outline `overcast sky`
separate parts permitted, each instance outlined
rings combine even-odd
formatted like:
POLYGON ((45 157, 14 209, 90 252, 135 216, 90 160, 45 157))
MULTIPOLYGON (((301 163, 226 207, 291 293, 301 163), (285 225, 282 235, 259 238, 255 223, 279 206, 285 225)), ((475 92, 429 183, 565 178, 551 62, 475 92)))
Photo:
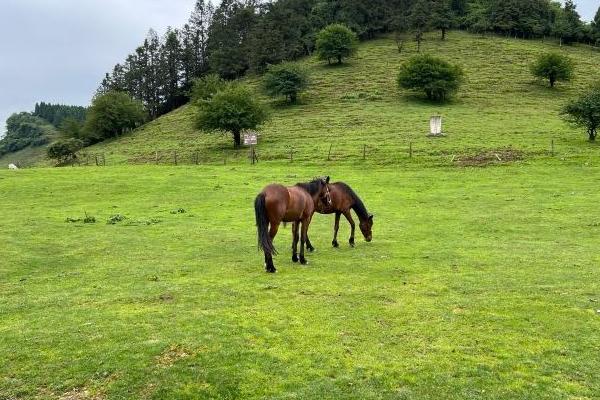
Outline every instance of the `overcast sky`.
MULTIPOLYGON (((14 112, 32 110, 36 102, 41 101, 77 105, 88 105, 92 96, 106 72, 110 71, 115 64, 120 62, 142 42, 148 30, 152 27, 162 34, 168 25, 178 27, 185 23, 194 5, 195 0, 0 0, 0 137, 5 129, 4 123, 7 117, 14 112)), ((599 4, 598 0, 576 0, 580 13, 588 20, 592 19, 599 4)))

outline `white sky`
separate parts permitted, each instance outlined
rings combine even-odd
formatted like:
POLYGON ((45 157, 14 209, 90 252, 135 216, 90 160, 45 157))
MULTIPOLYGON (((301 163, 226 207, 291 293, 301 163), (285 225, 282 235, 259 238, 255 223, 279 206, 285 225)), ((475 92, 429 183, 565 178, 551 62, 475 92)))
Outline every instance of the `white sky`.
MULTIPOLYGON (((13 112, 31 111, 36 102, 42 101, 75 105, 88 105, 104 74, 141 44, 148 30, 153 27, 160 33, 164 32, 167 26, 181 27, 187 20, 194 5, 195 0, 0 0, 0 136, 4 130, 4 122, 13 112)), ((576 0, 579 11, 587 20, 591 20, 600 4, 597 0, 576 0)))

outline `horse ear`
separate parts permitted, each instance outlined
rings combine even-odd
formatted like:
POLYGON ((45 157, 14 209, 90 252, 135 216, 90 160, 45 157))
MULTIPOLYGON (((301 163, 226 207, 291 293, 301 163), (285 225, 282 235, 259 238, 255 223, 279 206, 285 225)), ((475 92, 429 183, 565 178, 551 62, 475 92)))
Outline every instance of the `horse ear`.
POLYGON ((369 215, 369 219, 372 223, 374 216, 373 214, 372 214, 369 215))
POLYGON ((330 180, 330 176, 327 176, 326 179, 326 183, 329 184, 330 180))

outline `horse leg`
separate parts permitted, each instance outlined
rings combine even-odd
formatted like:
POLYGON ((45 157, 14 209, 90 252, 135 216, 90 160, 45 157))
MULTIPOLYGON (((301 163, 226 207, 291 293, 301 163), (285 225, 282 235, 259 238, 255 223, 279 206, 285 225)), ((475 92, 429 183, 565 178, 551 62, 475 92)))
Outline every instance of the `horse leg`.
POLYGON ((308 235, 308 227, 310 223, 310 218, 307 218, 302 221, 301 234, 300 259, 299 257, 299 259, 301 264, 304 265, 308 264, 307 260, 305 258, 305 245, 308 235))
POLYGON ((351 235, 349 241, 350 246, 354 248, 355 242, 355 223, 352 217, 350 210, 344 212, 344 215, 350 224, 351 228, 351 235))
MULTIPOLYGON (((270 273, 275 273, 276 269, 274 265, 272 255, 267 255, 266 253, 265 257, 266 267, 267 272, 270 273)), ((279 227, 279 223, 275 224, 271 223, 269 233, 272 242, 277 234, 279 227)))
POLYGON ((332 244, 334 248, 338 248, 339 246, 339 244, 337 240, 337 237, 339 229, 339 226, 341 214, 342 213, 336 212, 335 217, 334 233, 334 237, 332 243, 332 244))
POLYGON ((315 249, 312 245, 308 236, 307 234, 306 242, 307 250, 310 252, 314 252, 315 250, 315 249))
POLYGON ((294 222, 292 225, 293 240, 292 247, 293 252, 292 259, 293 262, 296 263, 299 261, 297 253, 297 249, 299 238, 299 231, 300 225, 298 222, 294 222))

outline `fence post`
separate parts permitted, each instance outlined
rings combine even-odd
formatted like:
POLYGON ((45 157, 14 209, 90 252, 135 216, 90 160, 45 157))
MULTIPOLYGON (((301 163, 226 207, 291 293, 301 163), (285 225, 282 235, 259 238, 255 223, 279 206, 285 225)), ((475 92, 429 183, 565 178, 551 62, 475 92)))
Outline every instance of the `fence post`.
POLYGON ((197 151, 195 153, 195 157, 194 162, 195 160, 195 165, 198 165, 199 163, 199 155, 197 151))
POLYGON ((176 166, 178 165, 177 152, 175 151, 173 152, 174 160, 174 165, 176 166))
POLYGON ((293 148, 290 148, 290 162, 293 163, 293 148))
POLYGON ((366 159, 366 150, 367 146, 365 143, 363 146, 363 161, 367 160, 366 159))
POLYGON ((103 166, 106 166, 106 160, 105 155, 103 152, 102 155, 103 166))
POLYGON ((554 156, 555 155, 554 140, 553 138, 551 141, 551 156, 554 156))
POLYGON ((155 164, 158 165, 159 163, 159 152, 157 151, 155 151, 155 164))
POLYGON ((413 153, 412 142, 413 141, 409 142, 409 158, 412 158, 413 157, 413 153))
POLYGON ((330 144, 329 153, 328 151, 328 156, 327 160, 330 161, 331 159, 331 153, 333 144, 330 144))
POLYGON ((98 155, 96 153, 94 156, 95 158, 95 162, 96 166, 100 166, 99 165, 98 155))

